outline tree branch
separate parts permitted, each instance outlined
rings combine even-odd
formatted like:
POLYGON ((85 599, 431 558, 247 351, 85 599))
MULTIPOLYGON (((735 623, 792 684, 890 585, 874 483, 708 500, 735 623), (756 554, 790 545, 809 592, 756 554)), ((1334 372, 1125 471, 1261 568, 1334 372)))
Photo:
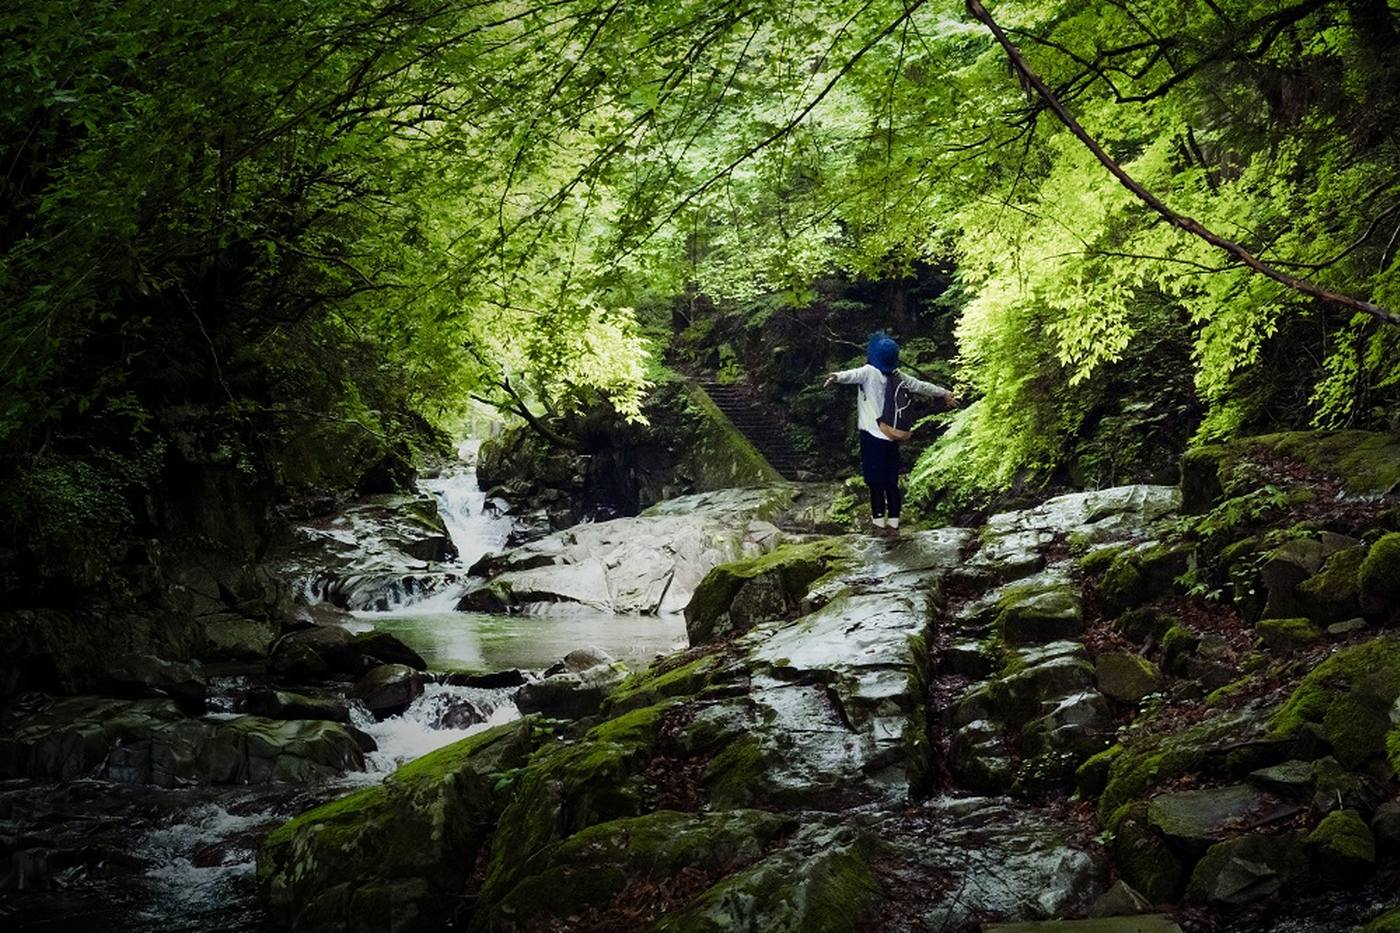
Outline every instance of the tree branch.
POLYGON ((1331 291, 1309 280, 1287 274, 1260 260, 1242 246, 1215 233, 1196 220, 1177 213, 1128 174, 1082 126, 1032 68, 979 0, 964 0, 969 14, 988 28, 1006 53, 1014 69, 1025 84, 1032 88, 1070 131, 1125 188, 1172 225, 1217 247, 1245 266, 1298 292, 1337 306, 1368 314, 1386 323, 1400 325, 1400 315, 1373 303, 1331 291))

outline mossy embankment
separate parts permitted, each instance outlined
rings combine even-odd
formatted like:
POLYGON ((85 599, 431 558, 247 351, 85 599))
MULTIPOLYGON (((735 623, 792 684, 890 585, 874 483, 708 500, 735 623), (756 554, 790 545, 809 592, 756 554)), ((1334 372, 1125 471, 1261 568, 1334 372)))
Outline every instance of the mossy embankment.
MULTIPOLYGON (((491 791, 443 876, 415 881, 469 891, 459 923, 477 931, 620 925, 638 929, 768 928, 854 930, 875 922, 894 930, 1027 916, 1024 907, 984 898, 999 884, 1040 893, 1062 915, 1083 915, 1116 877, 1146 903, 1225 925, 1259 910, 1304 922, 1341 889, 1360 891, 1345 908, 1358 924, 1397 866, 1400 662, 1395 595, 1388 587, 1399 503, 1391 492, 1355 494, 1323 468, 1348 458, 1293 460, 1298 437, 1285 444, 1257 440, 1209 456, 1220 487, 1192 516, 1178 514, 1175 489, 1130 486, 1068 496, 990 520, 982 529, 931 529, 890 541, 854 536, 789 542, 762 556, 716 567, 697 589, 688 613, 693 647, 626 678, 588 720, 535 724, 509 767, 490 764, 489 748, 463 752, 454 774, 486 773, 491 791), (960 847, 985 849, 1002 863, 994 885, 960 847), (1005 794, 1008 810, 969 792, 1005 794), (1277 489, 1260 509, 1257 481, 1277 489)), ((268 846, 286 852, 291 838, 335 838, 348 825, 393 839, 380 817, 397 794, 392 783, 276 833, 268 846)), ((391 898, 362 867, 369 900, 391 898)), ((1367 459, 1367 489, 1389 474, 1367 459)))

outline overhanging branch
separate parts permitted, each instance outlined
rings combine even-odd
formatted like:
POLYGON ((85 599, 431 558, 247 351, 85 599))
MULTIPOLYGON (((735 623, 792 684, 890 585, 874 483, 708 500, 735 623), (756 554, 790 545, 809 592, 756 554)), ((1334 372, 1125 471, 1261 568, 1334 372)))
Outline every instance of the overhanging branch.
POLYGON ((1294 290, 1333 305, 1368 314, 1386 323, 1400 325, 1400 315, 1373 303, 1329 290, 1309 280, 1287 274, 1260 260, 1241 245, 1215 233, 1194 219, 1175 212, 1158 197, 1135 180, 1116 162, 1082 126, 1026 61, 1018 49, 979 0, 964 0, 969 14, 987 27, 1004 50, 1024 85, 1034 90, 1057 117, 1119 182, 1145 204, 1173 225, 1217 247, 1245 266, 1294 290))

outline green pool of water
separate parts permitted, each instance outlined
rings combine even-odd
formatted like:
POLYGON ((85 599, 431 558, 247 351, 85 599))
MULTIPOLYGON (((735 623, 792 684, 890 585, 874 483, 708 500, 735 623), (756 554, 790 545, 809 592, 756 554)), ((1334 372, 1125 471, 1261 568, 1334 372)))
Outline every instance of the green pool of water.
POLYGON ((354 629, 390 632, 420 653, 433 670, 494 671, 515 668, 529 670, 546 668, 573 649, 592 645, 634 668, 645 666, 657 655, 687 647, 684 619, 680 616, 645 617, 573 610, 552 616, 512 616, 452 611, 413 613, 356 613, 354 629))

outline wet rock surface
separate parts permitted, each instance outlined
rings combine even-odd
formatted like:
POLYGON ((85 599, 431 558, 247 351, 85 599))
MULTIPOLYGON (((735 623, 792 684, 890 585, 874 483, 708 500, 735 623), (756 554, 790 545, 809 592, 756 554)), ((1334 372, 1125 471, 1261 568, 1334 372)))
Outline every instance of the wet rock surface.
MULTIPOLYGON (((1175 488, 1136 486, 1063 496, 972 528, 814 538, 795 533, 770 506, 788 496, 750 491, 668 502, 638 521, 674 532, 668 546, 634 526, 610 521, 552 536, 479 565, 492 579, 476 591, 495 608, 547 615, 558 603, 655 610, 687 605, 692 647, 630 674, 591 649, 572 653, 547 673, 507 672, 486 684, 534 715, 451 744, 398 770, 389 781, 331 801, 256 839, 259 895, 274 925, 296 929, 502 929, 1145 930, 1350 931, 1378 916, 1396 877, 1400 658, 1391 627, 1400 608, 1383 575, 1392 547, 1384 498, 1288 497, 1287 474, 1215 461, 1215 487, 1200 479, 1198 518, 1181 520, 1175 488), (1319 636, 1285 643, 1270 633, 1304 619, 1319 636), (1259 482, 1282 485, 1274 511, 1257 509, 1259 482)), ((424 674, 391 644, 309 629, 282 638, 269 658, 266 709, 308 714, 377 670, 396 687, 417 682, 415 721, 429 727, 480 729, 493 706, 447 693, 472 675, 424 674)), ((344 728, 326 719, 188 718, 168 698, 128 697, 109 702, 77 739, 0 728, 0 761, 48 761, 111 745, 104 725, 130 721, 166 774, 184 746, 164 737, 239 723, 249 732, 314 729, 344 728)), ((11 845, 10 879, 96 870, 102 849, 28 841, 11 845)), ((356 705, 351 717, 377 738, 384 727, 356 705)), ((343 730, 367 761, 381 760, 353 731, 343 730)))
POLYGON ((543 611, 551 604, 570 603, 610 612, 648 614, 681 612, 706 574, 717 565, 773 549, 782 536, 768 520, 792 499, 790 489, 775 487, 766 489, 728 490, 693 495, 659 504, 636 517, 579 525, 517 548, 476 568, 491 575, 490 585, 467 592, 458 607, 486 611, 543 611))
POLYGON ((62 781, 92 776, 115 782, 172 787, 193 784, 250 784, 323 778, 365 767, 360 742, 344 725, 322 721, 281 721, 249 716, 220 720, 190 719, 171 700, 123 700, 82 697, 56 699, 33 696, 9 709, 0 730, 0 776, 62 781))

